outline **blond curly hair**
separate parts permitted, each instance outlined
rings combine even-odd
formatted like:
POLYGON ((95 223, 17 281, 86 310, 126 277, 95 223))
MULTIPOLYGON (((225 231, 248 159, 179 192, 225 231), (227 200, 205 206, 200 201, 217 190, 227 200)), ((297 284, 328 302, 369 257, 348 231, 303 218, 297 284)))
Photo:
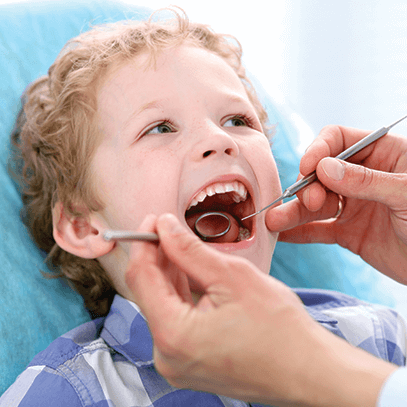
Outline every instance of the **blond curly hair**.
POLYGON ((148 52, 153 63, 160 50, 185 44, 201 47, 223 58, 234 70, 241 80, 266 132, 267 114, 258 99, 247 77, 241 61, 242 51, 239 42, 233 37, 214 33, 208 26, 190 22, 182 11, 173 10, 175 19, 154 22, 153 16, 147 21, 142 22, 128 21, 97 26, 69 41, 48 71, 48 75, 40 78, 31 84, 23 96, 23 112, 20 116, 12 137, 15 148, 14 162, 21 162, 18 180, 23 188, 24 220, 38 247, 48 253, 47 264, 55 271, 54 276, 65 277, 84 298, 85 306, 95 315, 106 315, 116 290, 97 259, 83 259, 66 252, 57 245, 53 237, 52 209, 56 202, 61 202, 65 210, 72 216, 84 216, 91 211, 100 211, 104 205, 98 198, 89 173, 89 164, 100 141, 95 113, 97 109, 95 97, 98 83, 110 66, 132 59, 140 53, 148 52))

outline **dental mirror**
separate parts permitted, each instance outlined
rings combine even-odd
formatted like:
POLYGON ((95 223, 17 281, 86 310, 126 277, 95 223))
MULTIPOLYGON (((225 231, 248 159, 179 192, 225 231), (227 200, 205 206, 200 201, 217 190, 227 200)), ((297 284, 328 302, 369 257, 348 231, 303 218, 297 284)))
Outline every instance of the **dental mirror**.
POLYGON ((219 212, 206 212, 199 216, 196 220, 194 224, 194 231, 203 241, 207 241, 212 239, 216 239, 225 235, 230 231, 232 223, 229 217, 223 213, 219 212))

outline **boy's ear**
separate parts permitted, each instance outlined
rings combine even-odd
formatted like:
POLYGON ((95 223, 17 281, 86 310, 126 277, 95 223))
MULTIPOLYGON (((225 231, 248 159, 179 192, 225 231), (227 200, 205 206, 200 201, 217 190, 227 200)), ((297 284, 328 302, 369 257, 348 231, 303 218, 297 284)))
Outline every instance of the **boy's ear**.
POLYGON ((68 252, 81 258, 94 259, 102 256, 110 252, 115 247, 115 242, 107 241, 103 238, 103 232, 106 228, 101 220, 95 215, 90 214, 88 217, 82 217, 68 216, 62 204, 58 201, 52 210, 53 224, 53 236, 59 247, 68 252))

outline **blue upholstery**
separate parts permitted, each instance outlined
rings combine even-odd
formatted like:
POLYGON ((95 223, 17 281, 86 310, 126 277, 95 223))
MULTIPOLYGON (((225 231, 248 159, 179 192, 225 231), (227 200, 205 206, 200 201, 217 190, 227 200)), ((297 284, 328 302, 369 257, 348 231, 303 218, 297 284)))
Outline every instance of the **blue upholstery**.
MULTIPOLYGON (((10 385, 34 355, 46 347, 53 339, 89 319, 81 298, 60 280, 46 280, 39 271, 49 272, 43 263, 44 255, 34 245, 20 220, 19 213, 22 204, 17 188, 7 174, 7 161, 9 154, 9 136, 20 108, 20 96, 30 82, 45 73, 66 41, 80 32, 88 29, 90 22, 94 24, 128 18, 143 19, 150 15, 147 9, 106 1, 61 1, 0 5, 0 209, 0 394, 10 385)), ((298 246, 279 243, 272 265, 272 274, 292 286, 299 287, 332 288, 365 299, 385 303, 391 301, 381 296, 378 289, 379 277, 365 266, 359 259, 334 246, 298 246)), ((273 148, 279 167, 284 188, 296 179, 299 158, 295 151, 298 135, 283 111, 275 106, 259 85, 261 96, 267 107, 271 123, 278 123, 277 134, 274 141, 273 148)))
POLYGON ((20 108, 20 96, 28 84, 39 76, 45 74, 66 41, 88 28, 89 21, 93 24, 124 19, 128 17, 144 20, 151 12, 138 7, 133 12, 130 7, 108 2, 88 1, 57 1, 6 5, 0 5, 0 209, 0 371, 0 394, 11 384, 36 353, 46 348, 51 341, 65 332, 90 319, 80 296, 59 280, 48 280, 43 277, 39 270, 47 271, 44 261, 44 254, 39 251, 31 240, 20 220, 19 213, 22 203, 16 187, 7 174, 7 161, 9 154, 9 136, 20 108))

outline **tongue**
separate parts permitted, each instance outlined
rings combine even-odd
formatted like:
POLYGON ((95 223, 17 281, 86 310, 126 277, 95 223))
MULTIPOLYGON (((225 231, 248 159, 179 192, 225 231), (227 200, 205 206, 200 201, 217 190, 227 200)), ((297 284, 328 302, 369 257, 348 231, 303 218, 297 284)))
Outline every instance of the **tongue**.
MULTIPOLYGON (((202 235, 207 236, 211 236, 216 235, 224 231, 227 227, 229 222, 224 217, 220 216, 208 216, 199 221, 199 231, 202 235)), ((231 215, 225 212, 219 212, 228 217, 230 221, 230 229, 225 235, 218 237, 209 237, 204 240, 209 241, 207 242, 222 243, 235 242, 239 235, 239 225, 236 219, 231 215)), ((195 221, 204 213, 196 213, 191 215, 187 216, 186 220, 190 228, 195 232, 195 221)))

